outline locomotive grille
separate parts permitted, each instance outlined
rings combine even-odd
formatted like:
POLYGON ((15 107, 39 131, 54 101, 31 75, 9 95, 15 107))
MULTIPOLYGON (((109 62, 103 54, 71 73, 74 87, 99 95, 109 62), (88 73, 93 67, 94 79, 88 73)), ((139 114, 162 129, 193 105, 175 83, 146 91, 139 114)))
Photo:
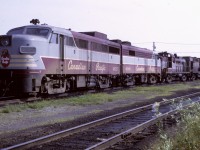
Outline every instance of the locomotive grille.
POLYGON ((34 55, 36 52, 36 48, 34 47, 25 46, 21 46, 20 49, 20 53, 23 54, 30 54, 34 55))

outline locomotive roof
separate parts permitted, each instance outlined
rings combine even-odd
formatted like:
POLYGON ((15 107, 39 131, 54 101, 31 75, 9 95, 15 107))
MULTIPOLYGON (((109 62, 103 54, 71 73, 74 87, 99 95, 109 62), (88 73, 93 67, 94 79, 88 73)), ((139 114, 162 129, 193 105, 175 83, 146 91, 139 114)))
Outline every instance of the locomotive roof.
MULTIPOLYGON (((88 40, 94 42, 105 44, 111 45, 119 47, 120 45, 117 43, 113 42, 106 38, 101 38, 86 34, 84 33, 93 33, 91 32, 79 32, 71 31, 74 37, 76 38, 76 37, 81 39, 88 40)), ((98 32, 96 31, 95 31, 93 32, 98 32)))
POLYGON ((43 25, 28 25, 15 28, 12 29, 7 32, 8 33, 13 30, 20 28, 25 28, 23 29, 28 28, 47 28, 54 32, 64 34, 70 34, 70 31, 67 29, 62 28, 58 27, 50 26, 45 24, 43 25))
POLYGON ((42 27, 46 27, 44 26, 51 28, 52 30, 53 31, 58 33, 67 34, 71 33, 70 29, 67 29, 53 26, 45 25, 39 25, 42 27))
POLYGON ((124 45, 122 43, 123 48, 126 49, 134 51, 138 51, 146 53, 153 53, 153 51, 149 49, 145 48, 138 47, 131 45, 132 46, 124 45))
POLYGON ((120 44, 122 44, 123 48, 133 51, 142 52, 147 54, 151 54, 154 52, 151 50, 146 48, 142 48, 131 45, 130 42, 125 41, 125 42, 120 41, 122 40, 111 40, 107 39, 107 35, 102 33, 96 31, 84 32, 79 32, 71 31, 74 37, 77 38, 75 37, 82 39, 91 41, 95 42, 99 42, 103 44, 106 44, 118 47, 120 47, 120 44), (100 38, 98 34, 100 34, 100 38), (97 36, 94 35, 97 34, 97 36), (102 37, 101 34, 103 35, 102 37))
POLYGON ((69 29, 62 28, 48 25, 44 24, 40 25, 29 25, 23 26, 16 28, 14 28, 8 31, 9 32, 16 29, 21 28, 47 28, 56 33, 58 33, 66 35, 66 34, 69 35, 73 34, 73 36, 78 38, 87 40, 104 44, 112 45, 118 47, 119 47, 121 43, 122 45, 125 49, 133 50, 134 51, 138 51, 146 53, 153 53, 152 50, 146 49, 147 48, 142 48, 131 45, 131 43, 129 42, 116 42, 114 39, 113 41, 108 39, 106 34, 95 31, 85 32, 78 32, 72 31, 69 29))

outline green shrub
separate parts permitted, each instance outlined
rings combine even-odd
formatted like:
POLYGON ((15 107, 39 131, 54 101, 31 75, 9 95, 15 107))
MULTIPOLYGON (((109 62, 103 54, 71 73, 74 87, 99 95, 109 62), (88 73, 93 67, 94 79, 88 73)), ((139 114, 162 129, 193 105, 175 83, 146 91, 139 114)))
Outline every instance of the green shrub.
POLYGON ((170 133, 166 134, 168 133, 162 133, 160 134, 160 138, 152 147, 151 145, 151 149, 162 150, 177 150, 181 149, 182 150, 199 150, 200 146, 200 106, 198 103, 191 108, 187 110, 183 110, 182 115, 181 113, 182 119, 182 121, 178 125, 177 133, 168 132, 170 133), (172 135, 168 134, 171 133, 172 133, 172 135))

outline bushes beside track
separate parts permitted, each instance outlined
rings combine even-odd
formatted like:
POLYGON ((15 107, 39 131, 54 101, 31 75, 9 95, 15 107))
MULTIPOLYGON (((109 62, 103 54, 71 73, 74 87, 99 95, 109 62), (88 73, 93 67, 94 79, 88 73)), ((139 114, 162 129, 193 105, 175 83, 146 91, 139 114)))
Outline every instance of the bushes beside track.
POLYGON ((160 138, 154 142, 151 147, 147 149, 158 150, 199 150, 200 146, 200 104, 197 104, 192 107, 192 108, 188 110, 184 110, 181 114, 182 121, 177 120, 178 123, 176 129, 171 130, 167 132, 163 132, 160 134, 160 138))

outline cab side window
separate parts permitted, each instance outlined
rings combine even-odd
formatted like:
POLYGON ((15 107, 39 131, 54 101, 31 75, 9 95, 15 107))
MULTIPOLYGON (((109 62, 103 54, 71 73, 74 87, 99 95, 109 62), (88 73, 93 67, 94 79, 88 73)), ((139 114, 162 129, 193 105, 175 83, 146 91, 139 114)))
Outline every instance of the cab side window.
POLYGON ((81 39, 79 39, 75 38, 75 41, 78 48, 87 49, 88 49, 88 41, 81 39))
POLYGON ((74 41, 72 37, 65 36, 65 45, 71 46, 75 46, 74 41))
POLYGON ((118 54, 120 54, 120 49, 115 47, 111 47, 110 45, 109 49, 109 53, 118 54))
POLYGON ((50 43, 58 44, 58 34, 53 33, 50 40, 50 43))

